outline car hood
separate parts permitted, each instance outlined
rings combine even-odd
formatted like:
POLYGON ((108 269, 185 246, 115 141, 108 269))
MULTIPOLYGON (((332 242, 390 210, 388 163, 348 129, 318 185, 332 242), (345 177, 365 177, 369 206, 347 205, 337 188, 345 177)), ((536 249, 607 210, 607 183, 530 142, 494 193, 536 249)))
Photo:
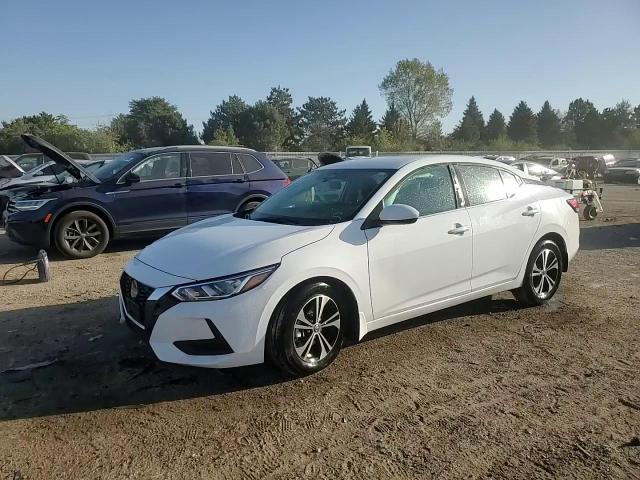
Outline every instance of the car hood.
POLYGON ((136 257, 140 261, 163 272, 197 281, 226 276, 279 263, 285 254, 325 238, 333 229, 334 225, 318 226, 299 226, 270 223, 238 218, 231 215, 225 215, 199 222, 176 231, 155 242, 141 251, 136 257))
POLYGON ((18 184, 6 185, 0 185, 0 195, 10 195, 14 196, 18 195, 23 196, 29 196, 33 198, 37 198, 44 194, 57 192, 73 188, 67 184, 62 184, 47 183, 43 182, 43 183, 18 184))
POLYGON ((72 176, 78 180, 81 180, 84 176, 97 184, 101 183, 99 179, 77 162, 72 159, 67 155, 51 144, 40 138, 29 134, 22 134, 21 137, 29 146, 40 151, 47 157, 53 161, 63 166, 72 176))
POLYGON ((58 185, 59 183, 48 180, 44 180, 37 178, 21 178, 13 179, 6 183, 2 185, 0 185, 0 189, 11 189, 32 186, 43 186, 41 185, 49 186, 58 185))
POLYGON ((23 169, 11 159, 9 157, 2 155, 0 158, 0 179, 7 179, 19 177, 25 173, 23 169))

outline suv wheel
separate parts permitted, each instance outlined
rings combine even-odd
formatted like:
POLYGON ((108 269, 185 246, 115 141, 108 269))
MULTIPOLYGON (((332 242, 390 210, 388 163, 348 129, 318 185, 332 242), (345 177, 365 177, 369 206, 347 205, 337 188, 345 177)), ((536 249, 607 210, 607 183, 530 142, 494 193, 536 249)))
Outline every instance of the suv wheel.
POLYGON ((252 200, 244 203, 238 209, 238 213, 240 213, 244 218, 248 215, 260 205, 261 201, 256 200, 252 200))
POLYGON ((64 256, 74 259, 82 259, 92 257, 102 252, 106 247, 109 242, 109 230, 102 218, 92 212, 79 210, 71 212, 63 216, 56 224, 54 232, 54 239, 56 247, 64 256))
POLYGON ((288 296, 269 328, 267 340, 267 355, 279 368, 287 373, 297 376, 307 375, 324 369, 336 358, 343 343, 343 332, 346 320, 347 307, 338 290, 323 282, 318 282, 301 287, 288 296))
POLYGON ((523 285, 519 288, 512 291, 517 300, 526 305, 532 306, 541 305, 551 299, 558 289, 561 280, 563 267, 562 260, 562 254, 556 243, 551 240, 544 240, 537 243, 530 256, 525 273, 523 285))

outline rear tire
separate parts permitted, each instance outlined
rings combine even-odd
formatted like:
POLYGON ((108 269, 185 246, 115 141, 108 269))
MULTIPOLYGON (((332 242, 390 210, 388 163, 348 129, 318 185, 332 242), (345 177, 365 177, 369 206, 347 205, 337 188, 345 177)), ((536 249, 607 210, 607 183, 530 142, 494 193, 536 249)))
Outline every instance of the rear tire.
POLYGON ((535 245, 528 261, 522 286, 512 291, 516 299, 525 305, 532 306, 537 306, 545 303, 553 297, 559 287, 562 276, 563 266, 563 258, 561 250, 553 240, 542 240, 535 245))
POLYGON ((68 213, 56 222, 54 229, 54 241, 57 248, 65 257, 72 259, 82 259, 89 258, 102 253, 109 243, 110 236, 108 227, 102 218, 94 213, 89 211, 78 210, 68 213))
POLYGON ((591 205, 586 205, 583 211, 583 218, 586 220, 594 220, 597 216, 597 210, 595 206, 591 205))
POLYGON ((243 203, 238 209, 238 212, 241 216, 246 217, 262 203, 262 201, 254 200, 243 203))
POLYGON ((289 375, 304 376, 320 371, 332 363, 337 356, 343 344, 348 312, 347 304, 338 290, 322 281, 299 287, 287 296, 272 320, 267 333, 266 352, 269 359, 280 369, 289 375))

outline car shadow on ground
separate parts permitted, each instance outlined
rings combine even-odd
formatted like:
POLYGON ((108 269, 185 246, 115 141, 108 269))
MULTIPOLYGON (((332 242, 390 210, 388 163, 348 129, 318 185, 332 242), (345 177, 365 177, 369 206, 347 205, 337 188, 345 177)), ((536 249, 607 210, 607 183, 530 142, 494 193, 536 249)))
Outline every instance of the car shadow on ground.
MULTIPOLYGON (((4 230, 0 229, 0 265, 7 265, 30 261, 36 259, 38 254, 38 248, 21 245, 11 241, 4 230)), ((138 251, 162 237, 160 236, 145 236, 145 237, 121 239, 112 241, 104 252, 104 254, 115 253, 130 251, 138 251)), ((49 249, 48 256, 51 261, 64 261, 67 259, 53 249, 49 249)))
POLYGON ((640 247, 640 223, 630 223, 626 224, 618 224, 588 227, 580 230, 580 249, 585 250, 613 249, 633 247, 640 247))
MULTIPOLYGON (((125 326, 118 323, 116 318, 117 302, 116 298, 104 298, 80 303, 30 308, 0 313, 0 420, 34 417, 140 405, 223 394, 239 390, 261 387, 291 380, 269 365, 265 365, 219 370, 165 364, 156 360, 148 345, 125 326)), ((417 318, 373 333, 364 338, 364 343, 385 335, 449 319, 517 308, 515 301, 507 300, 473 302, 417 318)))

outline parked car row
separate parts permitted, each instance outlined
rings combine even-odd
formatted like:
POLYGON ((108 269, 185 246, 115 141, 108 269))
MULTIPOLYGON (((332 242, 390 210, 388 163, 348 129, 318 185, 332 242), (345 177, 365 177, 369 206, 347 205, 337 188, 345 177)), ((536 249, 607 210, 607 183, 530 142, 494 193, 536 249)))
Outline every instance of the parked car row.
POLYGON ((640 157, 636 158, 628 158, 620 160, 608 168, 604 178, 609 182, 640 183, 640 157))
POLYGON ((13 241, 44 248, 55 247, 68 258, 87 258, 102 252, 112 239, 135 235, 157 235, 209 217, 232 212, 247 214, 263 200, 288 184, 288 178, 264 155, 249 149, 225 147, 187 146, 152 148, 128 152, 94 169, 75 161, 52 145, 32 135, 23 135, 24 140, 33 148, 41 151, 67 173, 63 183, 35 185, 11 196, 4 214, 7 234, 13 241))
POLYGON ((588 155, 579 156, 569 159, 551 156, 530 156, 517 160, 513 157, 500 155, 487 155, 486 158, 505 163, 519 169, 529 176, 538 178, 542 181, 554 181, 571 174, 578 178, 595 176, 609 182, 629 182, 636 183, 640 182, 640 158, 634 157, 622 159, 616 162, 612 154, 599 157, 588 155))
POLYGON ((120 280, 119 306, 121 320, 148 341, 160 361, 219 368, 253 364, 269 360, 292 375, 305 375, 327 367, 336 357, 345 339, 360 340, 366 333, 422 314, 510 289, 519 301, 537 306, 551 299, 578 248, 578 201, 564 192, 530 179, 526 172, 502 163, 462 156, 384 157, 346 161, 329 160, 292 183, 265 155, 245 148, 190 146, 162 147, 129 152, 95 167, 83 165, 36 136, 24 135, 24 140, 52 160, 72 180, 27 186, 12 198, 5 213, 8 236, 19 243, 56 248, 71 258, 86 258, 101 252, 112 238, 176 230, 143 249, 126 266, 120 280))

